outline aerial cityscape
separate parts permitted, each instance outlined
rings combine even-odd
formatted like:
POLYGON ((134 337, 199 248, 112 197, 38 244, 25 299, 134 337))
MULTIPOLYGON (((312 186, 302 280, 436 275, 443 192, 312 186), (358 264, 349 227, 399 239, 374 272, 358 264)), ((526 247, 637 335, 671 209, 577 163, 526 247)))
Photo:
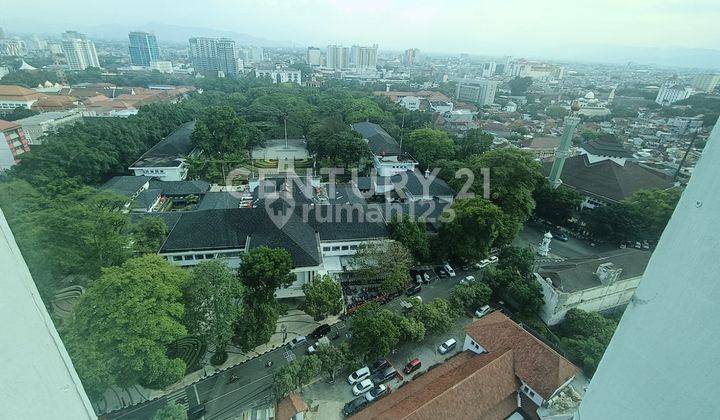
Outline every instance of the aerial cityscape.
POLYGON ((127 2, 110 6, 73 0, 63 7, 51 3, 0 5, 0 285, 2 378, 0 396, 7 419, 267 419, 476 419, 547 420, 716 418, 720 403, 701 391, 716 385, 719 324, 720 150, 720 6, 710 2, 643 1, 624 3, 611 0, 588 6, 563 1, 436 4, 399 1, 362 3, 310 0, 293 5, 282 2, 127 2))

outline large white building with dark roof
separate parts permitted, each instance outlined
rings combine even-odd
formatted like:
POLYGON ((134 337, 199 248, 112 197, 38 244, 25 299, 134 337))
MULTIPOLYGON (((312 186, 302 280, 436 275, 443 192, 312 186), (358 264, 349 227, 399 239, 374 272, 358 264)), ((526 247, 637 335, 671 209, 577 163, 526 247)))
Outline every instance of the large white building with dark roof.
POLYGON ((362 136, 367 143, 373 155, 373 162, 378 176, 385 177, 408 171, 414 171, 417 163, 411 156, 402 150, 400 144, 381 127, 377 124, 369 122, 358 122, 360 123, 351 124, 351 128, 362 136))
POLYGON ((146 152, 128 168, 137 176, 145 176, 157 178, 164 181, 177 181, 184 180, 187 175, 187 168, 185 162, 185 158, 196 154, 197 152, 191 140, 191 135, 195 126, 195 121, 191 121, 183 124, 169 135, 146 152))
POLYGON ((539 315, 549 325, 554 325, 562 321, 569 309, 579 309, 590 312, 599 312, 622 306, 629 302, 640 282, 645 269, 650 259, 651 252, 628 248, 613 251, 591 258, 570 259, 560 262, 554 262, 541 265, 534 275, 536 280, 542 289, 544 303, 539 315))

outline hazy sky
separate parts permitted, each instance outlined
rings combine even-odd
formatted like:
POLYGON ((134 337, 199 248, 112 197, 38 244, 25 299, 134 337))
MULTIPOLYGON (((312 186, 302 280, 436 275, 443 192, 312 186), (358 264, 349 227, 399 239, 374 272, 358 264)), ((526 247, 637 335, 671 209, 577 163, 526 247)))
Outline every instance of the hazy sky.
POLYGON ((234 0, 113 0, 0 0, 0 25, 5 25, 12 31, 21 31, 22 20, 72 25, 133 24, 159 23, 230 30, 272 40, 294 42, 298 45, 338 43, 379 43, 381 49, 399 49, 415 46, 427 51, 495 53, 503 49, 522 51, 560 48, 568 44, 596 44, 653 47, 669 46, 720 49, 720 0, 540 0, 432 0, 375 0, 353 1, 329 0, 258 0, 254 1, 234 0))

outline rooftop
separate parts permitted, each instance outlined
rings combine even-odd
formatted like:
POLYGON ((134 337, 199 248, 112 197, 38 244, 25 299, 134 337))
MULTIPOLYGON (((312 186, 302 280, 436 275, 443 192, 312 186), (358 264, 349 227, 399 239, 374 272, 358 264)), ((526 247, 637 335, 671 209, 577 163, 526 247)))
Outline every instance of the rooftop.
POLYGON ((169 135, 161 140, 139 158, 131 167, 173 167, 178 165, 178 159, 186 156, 190 154, 194 148, 191 139, 191 135, 195 126, 195 121, 190 121, 181 125, 169 135))
POLYGON ((385 131, 382 127, 377 124, 369 122, 358 122, 360 123, 351 124, 351 128, 360 134, 368 141, 368 145, 374 155, 378 156, 393 155, 399 155, 401 151, 399 144, 396 140, 385 131))
POLYGON ((619 140, 611 136, 604 136, 599 138, 588 141, 584 143, 580 146, 589 153, 598 156, 605 156, 621 158, 632 158, 632 153, 625 149, 619 140))
POLYGON ((622 271, 618 280, 623 280, 642 276, 650 259, 651 252, 629 248, 611 251, 591 258, 569 259, 559 263, 553 263, 542 265, 538 270, 538 274, 545 278, 549 278, 556 289, 568 293, 600 286, 601 282, 595 274, 599 264, 612 263, 622 271))
MULTIPOLYGON (((621 165, 611 160, 604 160, 593 163, 589 162, 587 155, 578 155, 566 159, 561 176, 563 184, 576 189, 579 193, 590 195, 607 201, 616 202, 624 200, 639 190, 650 189, 656 189, 665 190, 673 187, 674 183, 670 177, 629 161, 621 165)), ((543 174, 548 175, 552 166, 552 162, 543 162, 543 174)))
POLYGON ((107 190, 127 197, 131 197, 138 193, 152 178, 143 176, 115 176, 102 185, 99 189, 107 190))
POLYGON ((12 129, 20 128, 20 126, 15 122, 0 120, 0 131, 2 131, 12 129))

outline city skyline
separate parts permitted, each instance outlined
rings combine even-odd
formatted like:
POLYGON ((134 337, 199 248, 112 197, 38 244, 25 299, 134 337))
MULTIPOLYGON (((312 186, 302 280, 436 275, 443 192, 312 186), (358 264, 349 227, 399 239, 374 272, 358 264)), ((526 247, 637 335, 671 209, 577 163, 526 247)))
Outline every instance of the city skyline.
MULTIPOLYGON (((410 7, 405 1, 387 3, 377 2, 360 6, 325 0, 306 0, 304 6, 286 10, 276 7, 241 7, 222 1, 168 8, 161 2, 132 7, 137 1, 131 0, 125 8, 117 11, 115 22, 130 22, 143 31, 147 25, 177 25, 236 32, 267 40, 271 43, 296 46, 361 43, 370 45, 377 42, 387 49, 419 48, 424 51, 481 54, 509 53, 518 54, 532 52, 542 55, 553 55, 570 45, 599 45, 638 48, 691 48, 715 50, 720 43, 720 30, 713 24, 720 16, 720 7, 708 1, 700 1, 690 5, 672 0, 658 2, 642 1, 627 3, 611 0, 593 8, 584 7, 579 3, 563 1, 540 5, 528 1, 471 3, 466 2, 444 5, 421 2, 410 7), (449 26, 438 25, 452 15, 454 24, 449 26), (685 30, 691 20, 694 31, 685 30), (141 16, 136 10, 144 10, 141 16), (154 16, 149 22, 146 16, 154 16), (324 22, 318 26, 312 22, 324 22)), ((23 27, 33 31, 33 26, 73 25, 80 22, 101 24, 105 32, 110 33, 117 24, 105 25, 102 6, 77 0, 72 0, 61 9, 51 2, 41 1, 6 11, 0 25, 12 32, 21 32, 13 20, 23 18, 23 27), (29 15, 38 21, 34 24, 26 20, 29 15), (62 10, 73 10, 72 15, 64 15, 62 10)))

